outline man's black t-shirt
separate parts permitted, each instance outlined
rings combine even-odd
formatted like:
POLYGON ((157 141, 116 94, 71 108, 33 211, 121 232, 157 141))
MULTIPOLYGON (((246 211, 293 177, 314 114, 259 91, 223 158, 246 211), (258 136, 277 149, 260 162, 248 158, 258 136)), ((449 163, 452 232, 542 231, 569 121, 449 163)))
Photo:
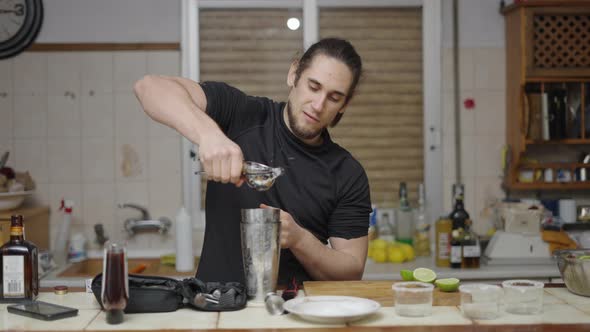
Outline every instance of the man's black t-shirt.
MULTIPOLYGON (((323 143, 319 146, 309 146, 300 141, 288 128, 283 118, 285 103, 279 103, 266 98, 248 96, 241 91, 226 84, 215 82, 203 82, 201 86, 207 98, 207 113, 230 139, 240 146, 245 160, 258 162, 275 167, 283 167, 285 172, 268 191, 256 191, 245 184, 238 189, 235 185, 209 181, 207 185, 206 202, 206 227, 202 254, 197 271, 196 277, 204 281, 245 281, 241 251, 240 224, 240 210, 246 208, 258 208, 261 203, 284 210, 290 214, 298 224, 309 231, 325 244, 330 237, 350 239, 366 236, 371 209, 368 179, 362 166, 345 150, 331 140, 326 129, 323 134, 323 143)), ((299 281, 310 280, 309 276, 290 250, 282 249, 280 258, 279 283, 285 284, 294 277, 299 281)))

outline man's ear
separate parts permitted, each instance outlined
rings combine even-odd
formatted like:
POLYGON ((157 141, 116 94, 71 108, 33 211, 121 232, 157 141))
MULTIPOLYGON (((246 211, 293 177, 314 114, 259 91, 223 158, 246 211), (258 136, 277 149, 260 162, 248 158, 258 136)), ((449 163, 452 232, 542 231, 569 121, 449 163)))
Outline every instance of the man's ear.
POLYGON ((296 72, 298 64, 298 61, 294 60, 296 61, 293 61, 290 67, 287 78, 287 84, 290 88, 294 87, 295 83, 296 72))

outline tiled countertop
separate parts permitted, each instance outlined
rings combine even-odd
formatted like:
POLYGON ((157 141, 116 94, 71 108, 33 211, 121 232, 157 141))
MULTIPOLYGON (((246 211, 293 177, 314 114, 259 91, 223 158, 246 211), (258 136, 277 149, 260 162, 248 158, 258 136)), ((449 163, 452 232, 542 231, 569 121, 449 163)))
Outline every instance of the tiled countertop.
POLYGON ((170 313, 133 314, 125 315, 125 321, 118 325, 110 325, 106 323, 104 314, 92 294, 71 292, 65 295, 56 295, 52 293, 41 293, 39 300, 79 308, 79 316, 48 322, 8 313, 5 308, 8 304, 0 304, 0 329, 5 330, 22 330, 26 331, 43 330, 63 331, 134 330, 169 330, 174 329, 187 330, 210 329, 266 329, 348 327, 351 331, 360 328, 378 328, 382 330, 399 331, 401 327, 416 326, 430 326, 435 331, 443 326, 455 326, 454 331, 470 331, 474 325, 495 325, 499 331, 513 331, 515 325, 536 325, 543 324, 544 330, 563 331, 563 326, 546 324, 565 324, 577 331, 590 330, 590 298, 575 295, 562 288, 546 288, 544 296, 544 313, 536 315, 514 315, 503 312, 496 320, 474 321, 462 315, 459 308, 455 306, 433 306, 433 314, 427 317, 415 318, 400 317, 395 312, 393 307, 383 307, 374 315, 366 319, 348 324, 320 324, 307 322, 293 315, 270 316, 262 306, 250 305, 243 310, 232 312, 204 312, 186 308, 170 313))

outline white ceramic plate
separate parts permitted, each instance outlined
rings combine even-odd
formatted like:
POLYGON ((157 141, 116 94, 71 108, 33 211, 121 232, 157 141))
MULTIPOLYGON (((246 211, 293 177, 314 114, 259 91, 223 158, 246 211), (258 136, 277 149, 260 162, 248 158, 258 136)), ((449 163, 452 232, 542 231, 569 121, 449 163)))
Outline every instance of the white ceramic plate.
POLYGON ((34 192, 33 190, 29 191, 11 192, 0 193, 0 211, 8 210, 17 208, 22 204, 26 197, 34 192))
POLYGON ((323 323, 345 323, 361 319, 375 313, 380 308, 380 304, 375 301, 363 298, 344 296, 310 296, 291 299, 284 304, 284 309, 306 320, 323 323))

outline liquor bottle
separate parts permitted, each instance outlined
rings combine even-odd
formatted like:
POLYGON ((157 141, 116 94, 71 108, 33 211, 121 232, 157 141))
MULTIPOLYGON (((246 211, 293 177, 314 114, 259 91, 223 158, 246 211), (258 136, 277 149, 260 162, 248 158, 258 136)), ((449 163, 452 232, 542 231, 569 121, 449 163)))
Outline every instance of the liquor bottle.
POLYGON ((428 219, 426 208, 426 203, 424 186, 422 183, 419 185, 418 200, 418 208, 414 212, 414 223, 416 230, 414 234, 413 245, 415 250, 416 256, 430 256, 430 232, 431 226, 428 219))
POLYGON ((462 247, 462 256, 463 254, 462 267, 465 268, 480 268, 480 261, 481 251, 479 242, 477 236, 472 228, 472 221, 467 218, 466 223, 465 235, 463 236, 462 247))
POLYGON ((414 227, 412 212, 412 210, 409 204, 407 194, 407 188, 405 182, 401 182, 399 189, 399 206, 396 210, 396 216, 395 220, 396 224, 396 240, 400 242, 406 243, 411 245, 413 243, 414 227))
POLYGON ((32 301, 37 298, 39 291, 38 262, 38 248, 32 243, 25 240, 24 235, 23 215, 14 215, 11 217, 10 236, 10 240, 0 248, 0 265, 2 266, 0 302, 13 302, 32 301))
POLYGON ((450 267, 451 236, 452 228, 452 222, 446 215, 440 217, 436 224, 435 236, 436 248, 436 265, 440 267, 450 267))
POLYGON ((464 208, 464 188, 462 184, 453 185, 454 206, 453 210, 449 216, 452 222, 451 243, 451 249, 450 264, 451 268, 460 268, 462 265, 462 244, 465 231, 466 220, 470 218, 468 213, 464 208))
POLYGON ((466 220, 470 219, 468 212, 464 208, 464 188, 462 184, 453 185, 454 199, 454 206, 453 210, 449 216, 453 223, 453 229, 459 229, 465 230, 465 224, 466 220))

